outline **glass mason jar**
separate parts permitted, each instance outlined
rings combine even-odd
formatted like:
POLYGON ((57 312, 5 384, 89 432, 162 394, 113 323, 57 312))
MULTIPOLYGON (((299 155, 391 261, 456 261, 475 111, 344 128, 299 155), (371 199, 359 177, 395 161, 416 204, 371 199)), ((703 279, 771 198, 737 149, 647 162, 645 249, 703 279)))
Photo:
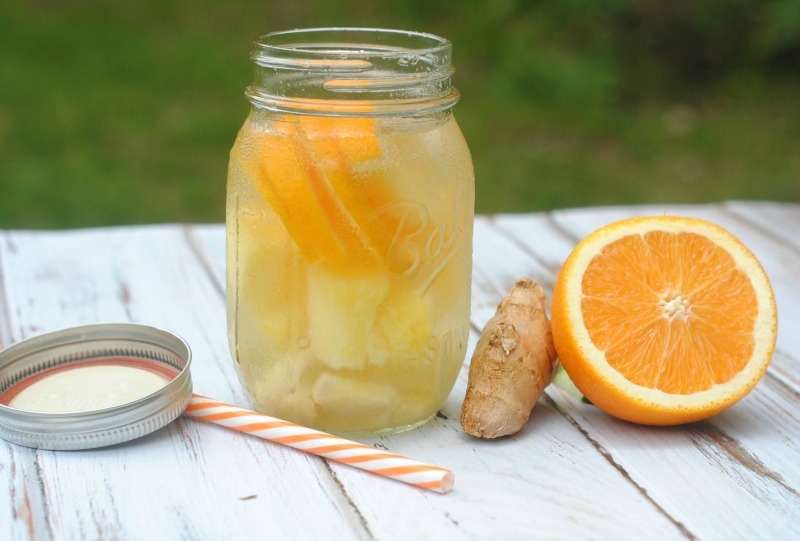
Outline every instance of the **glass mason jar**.
POLYGON ((451 110, 460 95, 451 85, 451 43, 439 37, 421 33, 372 29, 308 29, 268 34, 255 39, 251 58, 255 65, 254 83, 245 91, 252 107, 231 151, 227 187, 227 286, 229 341, 238 374, 257 411, 340 435, 395 432, 418 426, 434 415, 449 395, 465 356, 469 329, 474 193, 474 172, 469 151, 451 110))

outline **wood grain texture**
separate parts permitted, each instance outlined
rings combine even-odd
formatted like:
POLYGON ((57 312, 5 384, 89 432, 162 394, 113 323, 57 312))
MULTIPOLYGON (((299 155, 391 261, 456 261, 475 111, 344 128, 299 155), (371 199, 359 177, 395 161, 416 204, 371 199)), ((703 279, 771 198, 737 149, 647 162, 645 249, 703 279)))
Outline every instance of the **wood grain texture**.
MULTIPOLYGON (((211 425, 183 418, 150 436, 118 446, 85 452, 36 451, 0 442, 0 515, 0 539, 183 539, 304 538, 404 540, 409 539, 763 539, 800 537, 800 413, 800 241, 800 205, 734 202, 707 206, 594 208, 523 215, 480 216, 476 219, 471 333, 464 367, 440 415, 418 430, 360 441, 455 471, 455 488, 443 497, 211 425), (742 402, 712 419, 684 427, 646 428, 615 420, 552 384, 534 410, 528 425, 517 435, 497 441, 478 441, 461 432, 458 417, 466 386, 466 372, 477 335, 515 279, 526 275, 542 283, 549 299, 560 265, 579 239, 597 227, 620 217, 667 212, 713 220, 741 238, 759 257, 772 281, 779 307, 778 349, 765 379, 742 402)), ((52 232, 0 231, 0 346, 35 334, 83 323, 130 321, 165 327, 183 336, 193 348, 192 374, 197 393, 248 407, 228 352, 225 317, 224 225, 164 225, 52 232)))
MULTIPOLYGON (((800 299, 798 284, 800 252, 774 232, 742 219, 744 204, 698 206, 597 209, 558 212, 551 214, 551 225, 574 243, 598 227, 615 220, 632 216, 663 213, 698 217, 718 223, 739 237, 759 258, 770 277, 779 307, 779 336, 776 354, 765 378, 752 393, 732 408, 705 422, 678 429, 654 429, 635 427, 613 419, 551 387, 549 392, 598 444, 603 446, 624 470, 693 535, 703 538, 774 537, 786 532, 800 533, 795 514, 800 507, 798 455, 800 428, 795 411, 800 400, 797 390, 797 335, 788 329, 800 329, 797 319, 798 304, 789 299, 800 299), (712 513, 697 513, 697 509, 708 508, 710 498, 716 511, 712 513), (629 453, 630 448, 648 449, 652 452, 629 453)), ((754 206, 759 217, 781 212, 786 222, 800 217, 800 208, 762 203, 754 206)), ((527 229, 522 216, 497 220, 507 233, 516 236, 527 229)))

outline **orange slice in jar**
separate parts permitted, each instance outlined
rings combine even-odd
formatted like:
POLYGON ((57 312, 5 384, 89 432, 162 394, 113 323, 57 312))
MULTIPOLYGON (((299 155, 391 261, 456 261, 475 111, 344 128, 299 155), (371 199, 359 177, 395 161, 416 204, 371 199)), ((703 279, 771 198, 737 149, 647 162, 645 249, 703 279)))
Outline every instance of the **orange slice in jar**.
POLYGON ((392 196, 386 187, 375 188, 374 185, 383 181, 380 174, 370 170, 368 162, 380 158, 381 152, 373 120, 368 118, 346 118, 298 115, 286 115, 273 123, 269 131, 257 134, 255 138, 258 143, 257 187, 279 216, 289 234, 309 262, 322 259, 337 268, 370 267, 378 265, 386 255, 391 238, 391 225, 376 215, 375 210, 392 196))

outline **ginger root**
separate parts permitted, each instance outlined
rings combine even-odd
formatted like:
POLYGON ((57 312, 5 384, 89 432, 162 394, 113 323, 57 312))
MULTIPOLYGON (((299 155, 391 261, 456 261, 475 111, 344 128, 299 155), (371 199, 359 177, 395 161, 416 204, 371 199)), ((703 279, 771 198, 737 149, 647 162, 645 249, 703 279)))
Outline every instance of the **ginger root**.
POLYGON ((557 357, 552 338, 551 326, 544 309, 544 293, 541 285, 528 278, 520 278, 499 305, 494 316, 483 329, 472 358, 469 371, 467 392, 461 410, 461 425, 466 433, 480 438, 495 438, 516 433, 523 427, 539 397, 552 378, 557 364, 557 357))

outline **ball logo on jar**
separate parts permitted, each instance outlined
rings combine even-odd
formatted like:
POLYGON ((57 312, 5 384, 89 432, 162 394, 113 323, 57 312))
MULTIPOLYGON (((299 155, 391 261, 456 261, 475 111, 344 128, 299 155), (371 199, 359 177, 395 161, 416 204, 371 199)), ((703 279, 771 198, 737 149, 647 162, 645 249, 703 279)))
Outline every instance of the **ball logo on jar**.
POLYGON ((462 246, 469 241, 469 230, 467 226, 467 212, 463 190, 457 190, 450 207, 440 213, 441 222, 437 223, 435 219, 425 206, 416 201, 397 201, 379 207, 372 218, 391 224, 391 240, 386 251, 384 260, 388 266, 393 278, 400 280, 410 279, 422 273, 419 289, 419 293, 424 293, 436 279, 449 262, 459 253, 462 246))

